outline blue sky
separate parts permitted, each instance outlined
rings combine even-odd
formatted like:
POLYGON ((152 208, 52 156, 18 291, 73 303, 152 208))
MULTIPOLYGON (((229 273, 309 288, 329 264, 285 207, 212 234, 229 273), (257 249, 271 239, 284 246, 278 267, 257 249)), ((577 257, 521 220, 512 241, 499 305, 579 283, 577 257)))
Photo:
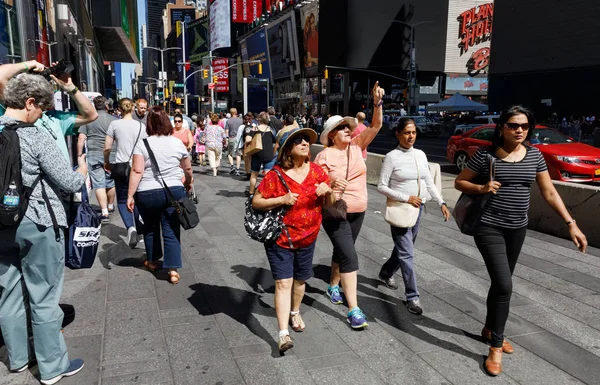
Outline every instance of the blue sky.
MULTIPOLYGON (((131 74, 135 69, 135 64, 122 63, 121 70, 122 75, 121 78, 121 83, 122 96, 131 97, 131 74)), ((146 23, 146 0, 137 0, 138 16, 138 27, 141 31, 141 26, 146 23)), ((141 35, 139 45, 141 51, 141 35)), ((138 34, 140 33, 138 30, 138 34)))

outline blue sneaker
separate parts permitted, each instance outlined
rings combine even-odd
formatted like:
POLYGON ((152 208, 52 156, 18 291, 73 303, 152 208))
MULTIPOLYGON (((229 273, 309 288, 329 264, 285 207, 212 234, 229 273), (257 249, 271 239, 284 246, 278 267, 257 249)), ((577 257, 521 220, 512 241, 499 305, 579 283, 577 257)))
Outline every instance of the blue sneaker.
POLYGON ((347 320, 353 329, 360 329, 364 328, 368 326, 364 313, 360 310, 361 309, 357 307, 348 313, 348 315, 347 320))
POLYGON ((55 384, 61 380, 62 378, 72 376, 78 373, 83 369, 84 365, 84 361, 80 359, 75 359, 70 361, 69 367, 61 374, 50 379, 45 380, 41 379, 41 383, 45 385, 51 385, 55 384))
POLYGON ((339 285, 332 286, 328 285, 327 292, 327 294, 333 304, 341 304, 343 303, 343 299, 340 293, 339 286, 339 285))

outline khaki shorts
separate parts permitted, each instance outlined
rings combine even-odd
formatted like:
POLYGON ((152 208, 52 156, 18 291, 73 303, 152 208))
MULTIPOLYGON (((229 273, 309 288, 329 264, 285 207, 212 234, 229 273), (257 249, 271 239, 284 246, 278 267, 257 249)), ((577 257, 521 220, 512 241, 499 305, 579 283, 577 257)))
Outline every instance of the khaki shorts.
POLYGON ((206 150, 206 154, 208 158, 209 164, 211 168, 216 168, 220 166, 222 154, 222 149, 220 148, 207 148, 206 150))

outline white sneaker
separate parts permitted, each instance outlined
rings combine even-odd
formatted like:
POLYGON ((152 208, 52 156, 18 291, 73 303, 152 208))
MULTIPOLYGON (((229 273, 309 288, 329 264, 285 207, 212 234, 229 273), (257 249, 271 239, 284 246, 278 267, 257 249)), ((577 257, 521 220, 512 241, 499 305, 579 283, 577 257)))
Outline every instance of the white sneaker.
POLYGON ((137 237, 137 233, 136 228, 132 226, 128 230, 128 243, 131 248, 134 249, 136 248, 138 241, 137 237))

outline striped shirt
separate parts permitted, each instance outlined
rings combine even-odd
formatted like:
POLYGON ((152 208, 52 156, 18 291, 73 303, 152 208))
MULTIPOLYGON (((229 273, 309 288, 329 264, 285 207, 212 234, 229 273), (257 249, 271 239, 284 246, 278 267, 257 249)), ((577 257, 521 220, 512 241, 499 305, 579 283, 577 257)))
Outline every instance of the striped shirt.
POLYGON ((534 147, 527 147, 527 152, 524 158, 518 162, 506 162, 493 155, 491 149, 482 147, 469 160, 466 168, 489 179, 490 157, 495 157, 495 178, 501 185, 497 193, 492 196, 483 213, 481 223, 496 227, 515 229, 522 228, 528 224, 528 212, 530 201, 530 189, 538 173, 546 171, 547 167, 541 151, 534 147))

